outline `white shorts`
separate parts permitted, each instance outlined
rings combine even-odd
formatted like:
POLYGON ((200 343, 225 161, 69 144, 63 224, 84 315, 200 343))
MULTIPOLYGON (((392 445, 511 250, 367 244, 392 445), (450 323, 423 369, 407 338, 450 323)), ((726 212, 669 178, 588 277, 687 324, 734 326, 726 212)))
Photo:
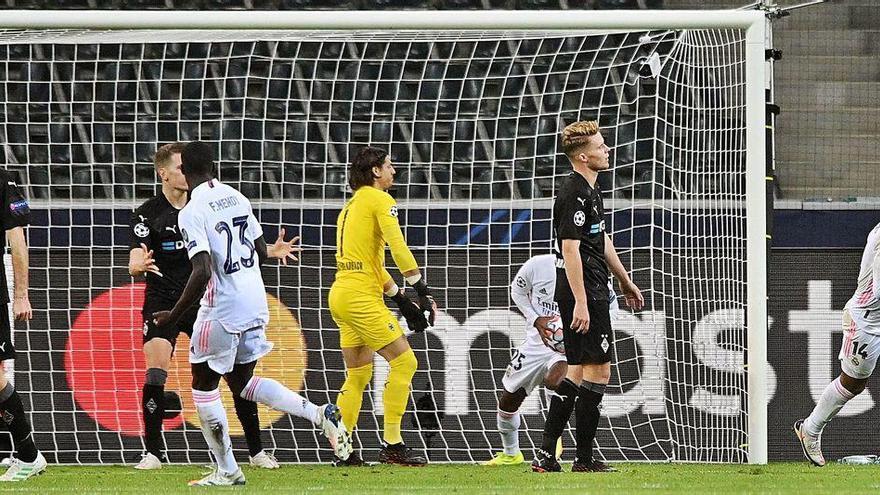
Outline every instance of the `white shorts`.
POLYGON ((531 394, 535 387, 543 383, 545 376, 555 363, 566 361, 565 355, 556 352, 541 343, 536 343, 531 340, 525 340, 515 351, 503 377, 502 382, 504 389, 510 393, 514 393, 521 388, 525 390, 526 394, 531 394))
POLYGON ((847 307, 843 312, 843 339, 839 356, 842 371, 848 376, 859 379, 866 379, 870 377, 875 367, 880 351, 880 311, 871 311, 866 319, 866 310, 862 309, 851 310, 847 307))
POLYGON ((274 345, 267 340, 264 327, 259 327, 240 333, 228 332, 218 320, 205 320, 197 319, 193 329, 190 348, 189 361, 194 364, 207 362, 210 368, 221 375, 231 372, 235 364, 241 364, 253 362, 269 353, 274 345))

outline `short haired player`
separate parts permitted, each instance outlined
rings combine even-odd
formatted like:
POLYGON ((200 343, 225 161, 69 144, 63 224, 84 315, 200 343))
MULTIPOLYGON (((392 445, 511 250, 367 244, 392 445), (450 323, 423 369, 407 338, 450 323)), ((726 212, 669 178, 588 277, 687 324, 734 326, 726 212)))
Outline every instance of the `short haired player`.
POLYGON ((808 417, 794 423, 794 429, 806 458, 813 464, 820 467, 826 464, 821 447, 821 436, 826 425, 836 416, 846 403, 865 390, 868 379, 874 371, 880 351, 880 289, 880 223, 869 233, 861 260, 857 287, 853 295, 846 304, 843 313, 843 329, 844 335, 839 356, 842 371, 837 378, 827 385, 818 402, 808 417))
MULTIPOLYGON (((411 382, 417 368, 418 362, 396 318, 385 305, 383 293, 398 305, 411 330, 422 331, 434 323, 436 304, 413 256, 406 243, 398 221, 398 209, 395 201, 386 191, 393 185, 395 170, 386 151, 373 147, 364 147, 357 152, 350 167, 349 181, 354 193, 338 216, 336 238, 336 275, 328 296, 330 312, 340 331, 340 344, 347 374, 337 399, 346 426, 353 432, 359 415, 364 391, 372 376, 374 355, 378 353, 389 363, 390 368, 383 396, 384 404, 383 447, 379 453, 379 461, 385 463, 420 466, 428 461, 407 447, 401 435, 401 422, 408 401, 411 382), (393 258, 406 280, 417 291, 419 304, 412 302, 398 286, 384 266, 386 244, 390 248, 393 258)), ((347 460, 336 465, 363 465, 359 456, 353 455, 347 460)))
POLYGON ((574 171, 562 181, 553 208, 554 253, 556 257, 557 277, 554 299, 558 305, 563 328, 568 372, 552 399, 545 424, 541 448, 537 450, 531 469, 538 472, 562 471, 558 461, 552 452, 573 410, 576 415, 576 434, 577 454, 571 469, 575 472, 600 472, 614 470, 593 457, 593 444, 600 417, 599 407, 609 380, 613 333, 611 326, 608 286, 609 268, 620 284, 622 293, 629 308, 640 310, 644 301, 639 289, 632 281, 622 264, 605 229, 603 200, 597 180, 599 172, 609 167, 609 152, 596 121, 581 121, 569 125, 562 131, 562 147, 574 171))
MULTIPOLYGON (((187 203, 188 187, 181 169, 181 156, 186 144, 178 142, 160 146, 154 157, 154 165, 161 184, 161 192, 135 209, 130 220, 131 240, 128 272, 134 277, 145 276, 146 287, 143 308, 143 350, 147 369, 142 394, 142 412, 145 426, 144 441, 146 452, 135 468, 142 470, 160 469, 166 460, 162 433, 162 424, 168 400, 174 396, 165 392, 165 385, 178 334, 183 333, 191 337, 199 308, 197 303, 186 310, 176 324, 160 327, 153 322, 152 313, 173 308, 191 273, 192 269, 178 225, 178 213, 187 203)), ((251 465, 271 469, 280 467, 276 459, 262 447, 257 404, 235 395, 234 406, 247 441, 251 465)), ((274 245, 269 246, 269 256, 279 258, 286 264, 286 259, 300 249, 293 244, 299 239, 283 242, 284 229, 274 245)))
MULTIPOLYGON (((519 409, 525 399, 541 383, 549 390, 556 390, 565 377, 567 369, 563 343, 554 339, 557 329, 561 329, 558 307, 554 299, 556 279, 555 254, 536 255, 526 261, 516 274, 510 286, 511 298, 526 319, 526 338, 515 351, 502 380, 503 389, 499 401, 497 424, 502 441, 503 450, 485 465, 518 465, 525 461, 519 448, 518 431, 521 422, 519 409)), ((614 292, 610 289, 611 307, 612 312, 617 308, 614 292)))
POLYGON ((218 387, 221 377, 225 377, 233 394, 309 420, 327 436, 337 455, 344 458, 350 454, 350 438, 340 421, 338 408, 331 404, 319 407, 272 379, 255 376, 253 372, 258 359, 270 352, 272 345, 265 338, 269 315, 265 289, 260 268, 267 258, 267 247, 261 227, 254 215, 249 200, 236 190, 213 177, 213 154, 209 146, 200 142, 188 143, 181 156, 183 173, 190 189, 190 201, 179 213, 179 225, 193 268, 182 294, 172 310, 154 313, 156 323, 159 327, 176 322, 201 295, 201 304, 192 335, 189 360, 192 366, 193 395, 203 434, 219 467, 204 478, 189 483, 196 486, 245 485, 245 478, 233 455, 226 414, 218 387))
MULTIPOLYGON (((28 295, 28 269, 29 259, 25 228, 30 223, 30 211, 28 202, 22 193, 12 175, 4 170, 0 170, 0 221, 6 233, 6 239, 11 249, 13 280, 13 316, 16 321, 27 321, 32 319, 33 314, 28 295)), ((0 417, 5 428, 11 434, 15 455, 9 459, 9 466, 5 473, 0 476, 0 482, 12 482, 23 481, 43 472, 47 466, 47 461, 34 442, 30 423, 29 423, 19 394, 7 379, 2 367, 0 365, 0 417)), ((16 353, 12 340, 12 330, 9 320, 8 296, 6 277, 0 275, 0 341, 0 362, 15 358, 16 353)), ((5 273, 2 257, 0 257, 0 273, 5 273)))

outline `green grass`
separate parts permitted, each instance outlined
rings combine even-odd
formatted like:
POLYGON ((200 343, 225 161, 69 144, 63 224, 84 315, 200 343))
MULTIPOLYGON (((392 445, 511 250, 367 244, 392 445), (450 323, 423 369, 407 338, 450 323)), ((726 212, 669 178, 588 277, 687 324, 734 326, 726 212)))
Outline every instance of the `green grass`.
POLYGON ((286 465, 274 472, 244 467, 248 486, 227 488, 195 489, 186 486, 187 480, 198 478, 205 468, 198 466, 173 466, 150 472, 137 472, 128 466, 86 467, 51 466, 45 474, 20 484, 0 486, 0 492, 49 493, 136 493, 146 495, 201 492, 280 493, 306 493, 359 495, 365 493, 421 493, 458 494, 491 493, 519 495, 539 495, 565 493, 616 495, 622 493, 783 493, 809 495, 820 493, 857 494, 880 489, 880 466, 855 466, 832 464, 820 469, 800 463, 773 463, 767 466, 680 464, 614 464, 620 472, 599 474, 591 473, 536 474, 529 471, 528 465, 494 468, 471 465, 434 465, 423 468, 406 468, 382 466, 344 469, 313 465, 286 465))

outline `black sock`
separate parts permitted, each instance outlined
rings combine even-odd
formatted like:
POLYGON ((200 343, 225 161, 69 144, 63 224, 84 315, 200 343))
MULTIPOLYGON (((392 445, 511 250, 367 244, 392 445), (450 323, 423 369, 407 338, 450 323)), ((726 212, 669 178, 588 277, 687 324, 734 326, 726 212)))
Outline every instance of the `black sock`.
POLYGON ((588 382, 584 382, 579 388, 579 395, 576 408, 576 439, 577 445, 576 454, 578 462, 589 463, 592 459, 592 448, 600 417, 599 405, 604 395, 605 385, 588 382))
POLYGON ((244 432, 250 456, 253 457, 263 450, 257 403, 235 396, 234 401, 235 411, 244 432))
POLYGON ((578 395, 578 386, 566 378, 562 382, 556 391, 556 395, 552 396, 543 432, 542 449, 550 454, 555 453, 557 442, 565 427, 575 406, 575 401, 578 395))
POLYGON ((4 389, 0 391, 0 416, 10 432, 12 436, 14 448, 17 452, 17 458, 25 462, 32 462, 36 459, 38 451, 34 443, 30 425, 27 420, 21 400, 11 383, 8 383, 4 389))
POLYGON ((165 413, 164 391, 167 372, 158 368, 151 368, 147 370, 142 399, 142 412, 144 420, 145 430, 144 444, 148 452, 163 460, 165 447, 162 435, 162 424, 165 413))

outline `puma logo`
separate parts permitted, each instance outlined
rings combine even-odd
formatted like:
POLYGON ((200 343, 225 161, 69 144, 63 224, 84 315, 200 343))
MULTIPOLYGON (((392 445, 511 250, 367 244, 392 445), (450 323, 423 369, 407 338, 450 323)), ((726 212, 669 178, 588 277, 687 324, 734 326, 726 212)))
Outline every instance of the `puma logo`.
POLYGON ((579 197, 577 197, 577 199, 580 203, 583 207, 584 205, 586 200, 579 197))
POLYGON ((166 226, 165 229, 166 231, 170 231, 176 233, 176 226, 170 226, 172 227, 166 226))

